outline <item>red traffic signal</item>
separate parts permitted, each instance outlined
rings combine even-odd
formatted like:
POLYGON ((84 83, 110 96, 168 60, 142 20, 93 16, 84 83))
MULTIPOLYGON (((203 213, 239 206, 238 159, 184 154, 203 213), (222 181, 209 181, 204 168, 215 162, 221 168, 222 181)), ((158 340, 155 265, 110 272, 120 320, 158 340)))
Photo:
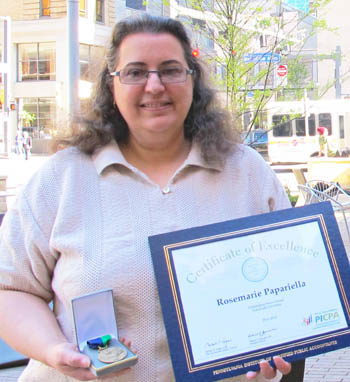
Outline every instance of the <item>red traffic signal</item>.
POLYGON ((15 103, 10 103, 10 109, 11 111, 15 111, 16 110, 16 106, 15 103))
POLYGON ((192 56, 194 57, 198 57, 199 55, 199 49, 194 49, 192 52, 192 56))

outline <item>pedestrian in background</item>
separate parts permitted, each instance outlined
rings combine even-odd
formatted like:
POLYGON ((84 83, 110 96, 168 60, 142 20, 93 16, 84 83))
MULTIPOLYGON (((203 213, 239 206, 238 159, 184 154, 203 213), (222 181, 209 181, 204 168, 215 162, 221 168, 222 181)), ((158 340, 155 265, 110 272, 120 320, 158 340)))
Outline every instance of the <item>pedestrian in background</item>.
POLYGON ((24 140, 22 133, 20 130, 21 129, 17 129, 15 140, 15 153, 18 155, 22 155, 24 152, 23 140, 24 140))
POLYGON ((319 154, 320 158, 322 156, 328 156, 328 143, 327 138, 328 134, 328 130, 326 127, 320 126, 317 129, 317 131, 319 135, 319 148, 320 146, 319 154))
POLYGON ((32 143, 32 139, 28 132, 26 131, 24 131, 23 134, 23 147, 25 155, 25 160, 28 160, 31 154, 32 143))

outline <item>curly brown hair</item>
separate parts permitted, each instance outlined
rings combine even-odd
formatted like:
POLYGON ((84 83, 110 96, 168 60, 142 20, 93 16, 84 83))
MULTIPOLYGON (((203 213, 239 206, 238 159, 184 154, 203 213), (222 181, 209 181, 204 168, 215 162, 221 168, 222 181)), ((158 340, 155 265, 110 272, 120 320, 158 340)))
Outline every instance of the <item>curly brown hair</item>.
POLYGON ((95 85, 94 93, 91 99, 91 106, 88 113, 74 118, 73 124, 75 127, 70 138, 61 140, 59 144, 76 146, 82 151, 91 155, 97 148, 105 145, 111 141, 124 142, 128 140, 129 130, 125 120, 114 103, 113 92, 113 78, 109 73, 114 71, 119 57, 119 48, 124 39, 129 35, 137 33, 153 33, 157 34, 166 33, 173 35, 180 43, 184 52, 184 56, 189 68, 194 70, 194 77, 193 100, 189 111, 184 123, 184 135, 187 140, 197 142, 200 146, 203 157, 207 162, 223 160, 235 147, 235 143, 239 142, 239 135, 228 113, 219 107, 216 101, 215 93, 206 83, 204 69, 198 58, 193 57, 190 40, 182 23, 171 18, 152 16, 147 13, 141 16, 124 19, 115 25, 107 49, 104 66, 95 85))

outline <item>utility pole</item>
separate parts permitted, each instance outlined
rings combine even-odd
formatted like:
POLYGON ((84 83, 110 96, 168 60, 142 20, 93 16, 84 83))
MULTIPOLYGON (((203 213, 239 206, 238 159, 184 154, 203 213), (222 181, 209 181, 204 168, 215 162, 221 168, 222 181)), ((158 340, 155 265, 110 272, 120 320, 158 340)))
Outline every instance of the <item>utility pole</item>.
POLYGON ((69 67, 68 95, 68 111, 69 117, 71 117, 80 110, 79 89, 80 69, 79 60, 79 37, 78 33, 79 25, 79 0, 67 0, 67 9, 68 31, 68 41, 69 47, 68 51, 69 67))
POLYGON ((7 154, 8 154, 11 148, 11 134, 9 131, 9 68, 10 58, 9 52, 10 30, 10 17, 0 17, 1 32, 0 33, 1 38, 0 45, 2 49, 1 60, 0 67, 1 65, 1 79, 3 90, 3 99, 2 112, 0 118, 0 143, 3 136, 3 141, 0 150, 7 154))
POLYGON ((335 87, 336 99, 340 99, 342 94, 340 78, 340 74, 341 58, 341 48, 340 46, 336 46, 336 50, 335 67, 335 87))

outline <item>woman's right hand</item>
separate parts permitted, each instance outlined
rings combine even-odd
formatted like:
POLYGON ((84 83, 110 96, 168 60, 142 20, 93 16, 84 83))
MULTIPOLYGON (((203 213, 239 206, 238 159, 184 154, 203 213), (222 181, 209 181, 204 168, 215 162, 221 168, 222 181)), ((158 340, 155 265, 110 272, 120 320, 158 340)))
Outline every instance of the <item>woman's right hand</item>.
MULTIPOLYGON (((76 345, 67 342, 55 345, 48 351, 46 363, 65 375, 83 381, 95 380, 98 378, 89 370, 91 362, 89 357, 79 351, 76 345)), ((105 377, 117 377, 126 373, 131 369, 128 368, 109 374, 105 377)), ((123 339, 122 343, 126 343, 123 339)), ((127 343, 130 347, 130 342, 127 343)))
POLYGON ((91 362, 90 358, 86 355, 80 353, 76 345, 67 342, 54 345, 48 352, 46 358, 46 363, 50 366, 56 369, 65 375, 82 381, 86 381, 93 380, 97 378, 89 369, 91 362))

